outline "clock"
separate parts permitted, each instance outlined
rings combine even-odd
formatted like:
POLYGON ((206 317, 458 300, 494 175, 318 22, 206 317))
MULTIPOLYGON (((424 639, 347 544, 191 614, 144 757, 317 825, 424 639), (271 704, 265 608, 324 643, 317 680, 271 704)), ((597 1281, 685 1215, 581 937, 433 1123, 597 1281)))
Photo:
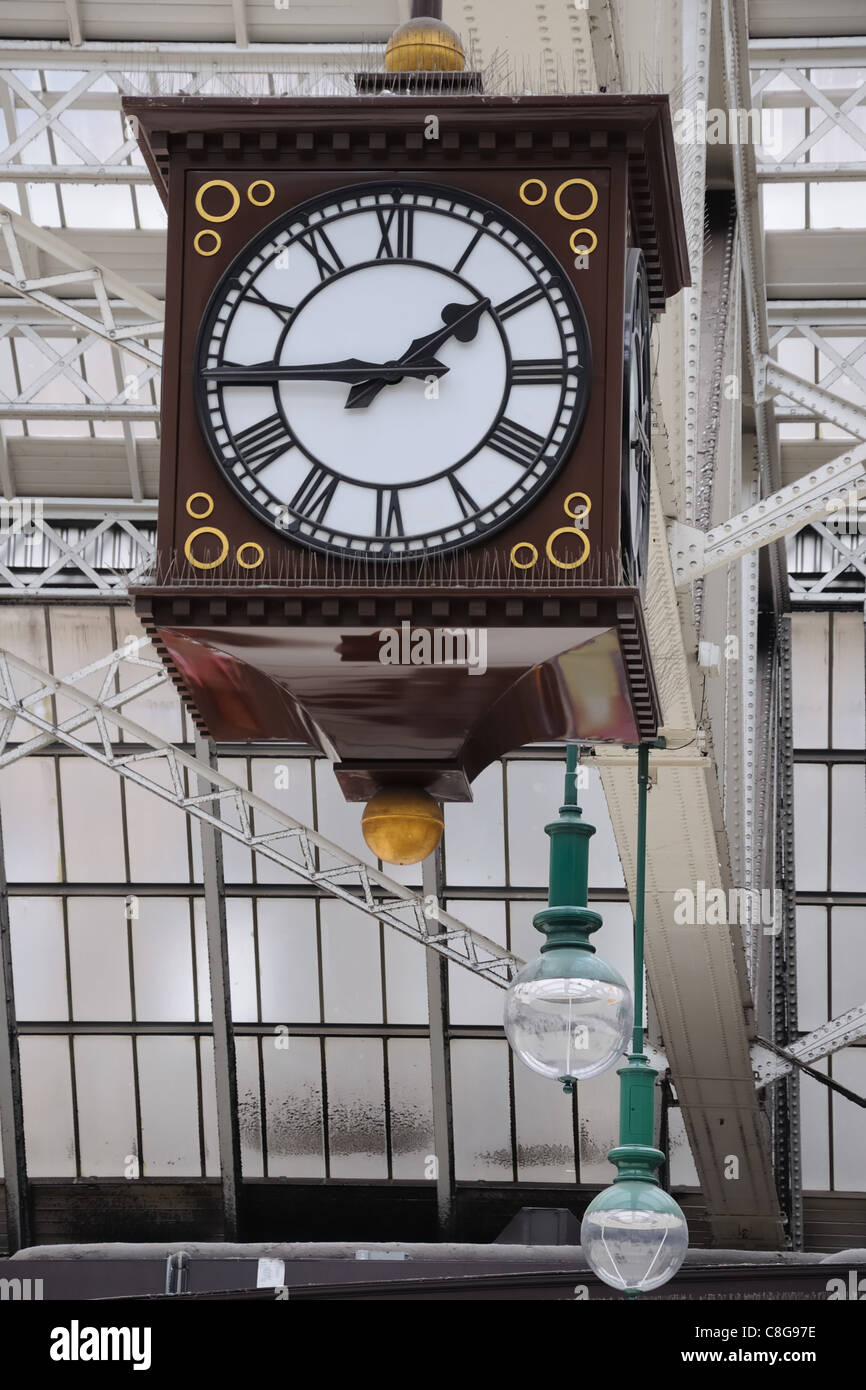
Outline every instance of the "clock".
POLYGON ((621 497, 621 546, 624 580, 644 593, 648 558, 651 450, 650 310, 647 274, 643 253, 635 248, 627 252, 624 334, 621 497))
POLYGON ((473 544, 504 528, 540 497, 570 456, 586 412, 591 378, 590 337, 580 300, 553 252, 515 216, 472 193, 435 184, 386 181, 353 185, 306 201, 272 222, 237 255, 211 294, 195 352, 196 398, 200 425, 217 468, 250 510, 279 532, 315 550, 370 559, 420 558, 473 544))

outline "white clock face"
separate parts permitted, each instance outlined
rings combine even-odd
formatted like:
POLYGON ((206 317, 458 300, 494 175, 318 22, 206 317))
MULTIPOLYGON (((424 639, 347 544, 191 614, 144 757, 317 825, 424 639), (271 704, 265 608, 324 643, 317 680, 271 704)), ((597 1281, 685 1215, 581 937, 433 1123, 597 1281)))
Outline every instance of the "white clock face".
POLYGON ((590 382, 590 344, 581 304, 554 256, 519 221, 474 196, 446 188, 388 183, 349 188, 303 205, 277 221, 233 263, 213 294, 200 335, 197 356, 199 416, 212 453, 227 478, 249 507, 278 530, 316 549, 375 558, 413 557, 463 547, 505 526, 546 488, 570 451, 585 412, 590 382))

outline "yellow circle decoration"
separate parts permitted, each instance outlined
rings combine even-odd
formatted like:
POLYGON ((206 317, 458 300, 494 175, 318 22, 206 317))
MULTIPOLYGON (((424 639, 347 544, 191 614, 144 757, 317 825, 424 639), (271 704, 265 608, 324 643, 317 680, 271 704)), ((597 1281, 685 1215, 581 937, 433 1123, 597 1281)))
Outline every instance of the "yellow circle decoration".
POLYGON ((197 492, 190 495, 186 502, 186 510, 189 515, 196 519, 203 519, 207 517, 212 513, 214 505, 213 498, 208 494, 204 492, 197 492), (203 499, 206 504, 206 510, 200 512, 193 510, 193 503, 199 499, 203 499))
POLYGON ((237 562, 242 568, 250 570, 256 568, 261 565, 264 559, 264 552, 262 547, 258 543, 250 542, 245 542, 240 545, 237 550, 236 555, 237 562), (245 561, 242 557, 242 552, 250 548, 258 553, 258 558, 253 561, 245 561))
POLYGON ((209 527, 201 527, 190 533, 184 544, 184 553, 187 559, 195 568, 203 570, 212 570, 224 562, 229 550, 229 542, 225 533, 217 528, 209 527), (193 541, 202 534, 215 536, 219 538, 222 544, 221 552, 216 560, 204 562, 195 559, 191 551, 193 541))
POLYGON ((510 560, 513 566, 521 570, 526 570, 534 566, 538 559, 538 550, 532 543, 526 542, 520 542, 515 544, 510 553, 510 560), (518 561, 516 557, 518 550, 527 549, 532 552, 532 558, 527 562, 518 561))
POLYGON ((572 251, 578 254, 590 254, 597 248, 598 242, 598 238, 595 232, 587 228, 585 229, 575 229, 571 236, 569 243, 572 251), (587 237, 592 239, 592 245, 583 245, 587 237))
POLYGON ((583 492, 576 492, 569 495, 566 499, 563 505, 564 512, 574 520, 579 521, 585 520, 591 509, 592 504, 588 495, 583 492), (580 512, 571 509, 569 504, 577 498, 583 499, 583 506, 580 512))
POLYGON ((260 207, 267 206, 273 199, 275 195, 274 185, 268 181, 264 180, 255 180, 249 186, 247 193, 249 201, 255 206, 260 207), (264 198, 255 198, 253 195, 253 189, 262 188, 269 190, 268 195, 264 198))
POLYGON ((236 214, 240 205, 240 196, 235 186, 226 180, 214 179, 203 184, 196 194, 195 203, 196 210, 207 222, 216 223, 228 221, 236 214), (232 197, 232 206, 227 213, 219 215, 210 214, 203 208, 203 197, 207 190, 213 187, 219 187, 227 189, 232 197))
POLYGON ((203 229, 198 232, 194 238, 194 247, 198 254, 205 256, 211 256, 217 253, 221 246, 221 238, 219 234, 211 229, 203 229), (204 250, 200 244, 203 237, 212 237, 214 240, 214 246, 209 250, 204 250))
POLYGON ((362 814, 361 825, 365 841, 376 856, 387 863, 405 865, 418 863, 434 851, 442 838, 444 823, 442 811, 433 798, 423 789, 407 786, 393 786, 381 790, 369 801, 362 814))
POLYGON ((598 202, 598 195, 596 187, 586 179, 580 178, 573 178, 563 182, 556 191, 554 198, 555 206, 558 213, 567 220, 580 221, 590 216, 596 209, 598 202), (565 190, 574 185, 578 185, 588 189, 590 193, 590 205, 584 212, 577 214, 567 212, 562 205, 562 196, 565 190))
POLYGON ((547 196, 548 190, 546 183, 542 180, 537 178, 529 178, 521 186, 519 192, 519 196, 524 203, 530 206, 536 206, 543 202, 547 196), (542 191, 540 197, 533 199, 527 196, 526 191, 530 185, 537 185, 542 191))
POLYGON ((548 536, 546 544, 546 553, 550 561, 558 568, 569 570, 581 566, 586 560, 590 552, 590 542, 585 532, 576 528, 567 526, 557 529, 548 536), (575 535, 580 539, 583 549, 582 555, 574 561, 566 562, 557 559, 553 553, 552 547, 555 540, 562 534, 575 535))

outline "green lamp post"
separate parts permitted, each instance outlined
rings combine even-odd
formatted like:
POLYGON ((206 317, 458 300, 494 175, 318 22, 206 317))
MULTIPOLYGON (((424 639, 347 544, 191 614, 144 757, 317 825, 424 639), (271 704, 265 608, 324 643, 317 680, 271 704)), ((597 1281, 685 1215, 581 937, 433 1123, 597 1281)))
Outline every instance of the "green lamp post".
POLYGON ((558 819, 544 828, 551 841, 549 905, 534 916, 533 925, 547 937, 539 957, 519 971, 505 997, 504 1025, 508 1041, 519 1058, 534 1071, 561 1082, 570 1093, 575 1081, 592 1077, 611 1067, 624 1052, 632 1025, 631 995, 619 972, 599 957, 589 937, 602 926, 602 916, 587 907, 589 842, 596 828, 584 821, 577 799, 577 745, 567 747, 565 795, 558 819))
POLYGON ((665 746, 662 739, 638 745, 638 828, 634 939, 634 981, 635 1003, 632 1048, 625 1067, 617 1071, 621 1079, 620 1141, 608 1156, 619 1172, 612 1185, 594 1198, 585 1211, 581 1229, 581 1243, 586 1258, 599 1279, 631 1296, 660 1287, 678 1271, 688 1247, 688 1226, 679 1205, 658 1183, 657 1172, 666 1156, 654 1146, 654 1085, 657 1074, 648 1064, 644 1051, 643 1006, 646 823, 650 746, 665 746))

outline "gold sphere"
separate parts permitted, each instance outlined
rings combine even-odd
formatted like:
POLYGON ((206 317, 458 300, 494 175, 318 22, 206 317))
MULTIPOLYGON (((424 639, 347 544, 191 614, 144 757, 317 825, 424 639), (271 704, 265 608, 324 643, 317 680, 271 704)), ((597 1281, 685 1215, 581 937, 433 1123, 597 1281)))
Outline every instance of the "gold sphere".
POLYGON ((386 71, 390 73, 444 71, 463 71, 466 62, 464 50, 458 34, 441 20, 423 17, 411 20, 397 29, 388 41, 384 62, 386 71))
POLYGON ((387 788, 376 794, 365 807, 361 823, 366 844, 376 856, 387 863, 398 865, 410 865, 420 862, 435 850, 443 834, 444 822, 441 810, 431 796, 422 790, 409 787, 387 788))

